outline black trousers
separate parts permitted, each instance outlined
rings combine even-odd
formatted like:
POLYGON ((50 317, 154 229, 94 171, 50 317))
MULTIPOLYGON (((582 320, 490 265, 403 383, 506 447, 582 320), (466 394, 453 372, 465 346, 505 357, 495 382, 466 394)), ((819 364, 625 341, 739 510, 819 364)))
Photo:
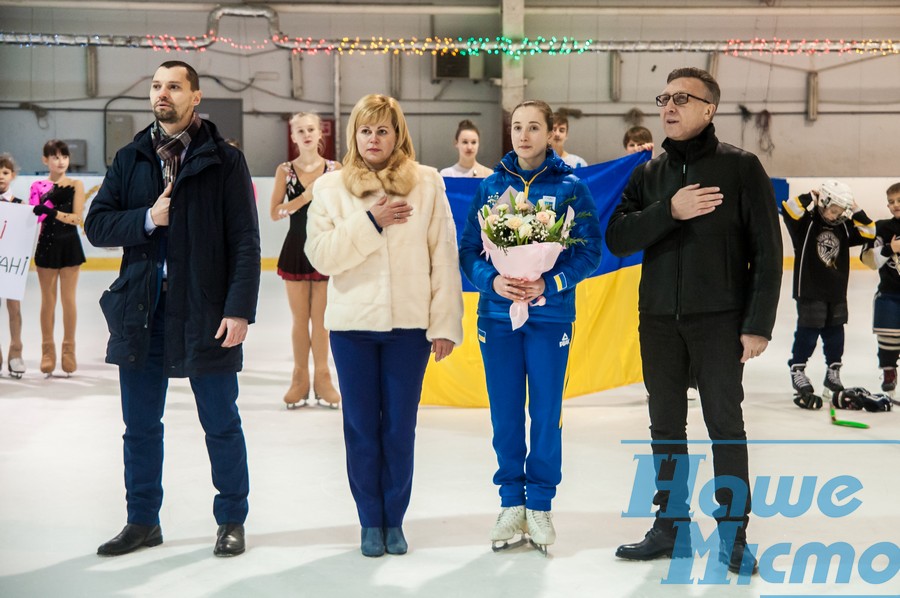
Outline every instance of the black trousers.
POLYGON ((657 491, 653 503, 659 507, 656 525, 669 526, 672 521, 688 519, 688 478, 681 475, 685 468, 676 468, 672 455, 687 453, 687 391, 692 373, 696 377, 704 419, 711 440, 717 504, 715 520, 741 522, 738 537, 744 537, 751 505, 746 438, 741 405, 744 396, 742 385, 743 365, 740 361, 743 350, 740 340, 741 312, 730 311, 688 316, 656 316, 641 314, 639 330, 644 379, 649 395, 650 427, 653 453, 657 458, 657 491), (667 490, 660 490, 660 480, 672 480, 667 490), (737 479, 725 481, 724 475, 737 479), (680 479, 672 479, 677 472, 680 479))

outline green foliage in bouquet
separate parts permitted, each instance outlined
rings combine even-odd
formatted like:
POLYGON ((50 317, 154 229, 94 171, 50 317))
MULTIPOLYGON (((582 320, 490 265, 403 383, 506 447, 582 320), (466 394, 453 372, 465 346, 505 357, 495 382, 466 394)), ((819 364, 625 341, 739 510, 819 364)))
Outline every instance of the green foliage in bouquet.
MULTIPOLYGON (((509 197, 501 200, 490 200, 481 209, 482 229, 490 241, 500 248, 512 247, 534 243, 555 242, 567 247, 584 242, 584 239, 572 238, 570 234, 576 220, 593 215, 589 212, 581 212, 571 217, 560 218, 548 202, 539 199, 536 205, 527 200, 522 192, 515 196, 510 192, 509 197)), ((562 202, 560 208, 573 201, 573 197, 562 202)))

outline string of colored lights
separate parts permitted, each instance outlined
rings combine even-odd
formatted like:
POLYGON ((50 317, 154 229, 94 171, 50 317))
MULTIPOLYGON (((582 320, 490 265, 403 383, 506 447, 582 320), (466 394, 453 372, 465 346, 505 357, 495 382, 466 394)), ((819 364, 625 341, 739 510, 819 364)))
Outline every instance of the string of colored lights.
POLYGON ((710 53, 718 52, 733 56, 774 55, 880 54, 885 55, 900 53, 900 42, 889 39, 832 40, 828 39, 798 40, 773 38, 733 39, 721 41, 604 41, 551 36, 537 36, 516 40, 506 37, 414 37, 394 39, 384 37, 325 39, 293 37, 277 33, 269 39, 240 42, 228 37, 213 35, 191 36, 176 36, 168 34, 137 36, 98 34, 44 34, 0 32, 0 44, 24 47, 47 46, 87 46, 140 48, 166 52, 201 52, 218 42, 234 49, 249 52, 279 48, 308 55, 337 53, 343 55, 393 54, 416 55, 501 55, 515 59, 537 55, 563 55, 617 51, 625 53, 695 52, 710 53))

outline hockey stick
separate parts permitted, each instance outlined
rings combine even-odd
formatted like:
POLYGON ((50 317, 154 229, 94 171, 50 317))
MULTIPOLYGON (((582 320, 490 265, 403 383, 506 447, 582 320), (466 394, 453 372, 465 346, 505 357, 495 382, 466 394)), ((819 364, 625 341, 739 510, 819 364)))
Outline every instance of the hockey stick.
POLYGON ((851 421, 842 420, 838 420, 835 415, 835 410, 834 406, 830 406, 830 411, 831 421, 833 425, 864 429, 868 429, 870 426, 864 423, 851 421))

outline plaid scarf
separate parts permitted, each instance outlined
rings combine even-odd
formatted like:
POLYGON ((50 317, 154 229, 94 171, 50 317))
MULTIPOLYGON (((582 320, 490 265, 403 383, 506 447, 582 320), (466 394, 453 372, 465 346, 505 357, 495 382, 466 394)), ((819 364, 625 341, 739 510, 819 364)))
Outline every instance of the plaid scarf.
POLYGON ((151 133, 154 149, 163 163, 163 175, 164 185, 174 181, 178 172, 181 156, 200 129, 202 123, 196 110, 187 128, 172 136, 168 136, 157 120, 154 124, 151 133))

